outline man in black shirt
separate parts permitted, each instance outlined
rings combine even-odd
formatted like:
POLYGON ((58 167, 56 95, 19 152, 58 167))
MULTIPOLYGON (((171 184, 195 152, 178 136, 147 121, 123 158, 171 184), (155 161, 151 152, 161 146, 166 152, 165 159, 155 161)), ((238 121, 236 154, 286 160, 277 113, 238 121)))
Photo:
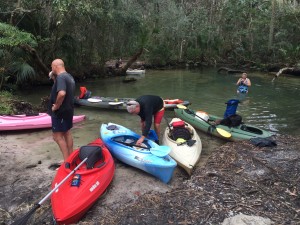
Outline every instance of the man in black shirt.
POLYGON ((65 161, 73 151, 73 138, 70 130, 73 126, 74 104, 75 82, 72 76, 65 71, 64 62, 60 59, 55 59, 51 65, 54 82, 51 93, 50 97, 51 109, 49 109, 49 113, 51 116, 52 126, 53 138, 57 144, 58 144, 63 155, 65 161))
MULTIPOLYGON (((154 116, 154 128, 157 135, 159 138, 160 132, 160 124, 164 115, 164 103, 162 98, 158 96, 150 95, 143 95, 138 98, 134 101, 129 101, 127 104, 127 110, 129 113, 139 115, 141 119, 142 134, 141 138, 137 141, 136 145, 140 145, 148 135, 152 124, 152 116, 154 116)), ((157 143, 159 143, 158 140, 157 143)))

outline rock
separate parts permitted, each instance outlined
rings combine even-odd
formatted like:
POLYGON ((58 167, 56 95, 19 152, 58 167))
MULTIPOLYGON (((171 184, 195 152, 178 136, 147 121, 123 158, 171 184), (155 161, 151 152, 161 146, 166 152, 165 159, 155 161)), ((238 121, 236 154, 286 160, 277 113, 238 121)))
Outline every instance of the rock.
POLYGON ((261 217, 257 216, 250 216, 242 214, 240 214, 229 218, 227 218, 223 221, 222 225, 270 225, 274 223, 268 218, 261 217))

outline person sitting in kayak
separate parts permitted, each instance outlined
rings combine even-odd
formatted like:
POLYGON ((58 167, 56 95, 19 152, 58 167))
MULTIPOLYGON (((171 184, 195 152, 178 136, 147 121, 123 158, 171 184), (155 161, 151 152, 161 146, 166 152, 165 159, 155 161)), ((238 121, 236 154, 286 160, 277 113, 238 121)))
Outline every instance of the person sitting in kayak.
POLYGON ((240 77, 236 84, 237 85, 238 85, 237 93, 248 93, 248 87, 252 86, 251 85, 251 82, 249 78, 247 78, 247 73, 243 73, 241 79, 240 77))
MULTIPOLYGON (((154 116, 154 129, 158 137, 159 137, 160 131, 160 124, 164 115, 164 111, 165 112, 163 99, 161 97, 153 95, 144 95, 139 97, 134 101, 129 101, 127 104, 127 111, 131 114, 135 114, 140 116, 141 120, 142 135, 136 143, 137 145, 141 145, 146 137, 148 136, 152 123, 152 116, 154 116)), ((155 142, 159 144, 159 139, 155 142)))

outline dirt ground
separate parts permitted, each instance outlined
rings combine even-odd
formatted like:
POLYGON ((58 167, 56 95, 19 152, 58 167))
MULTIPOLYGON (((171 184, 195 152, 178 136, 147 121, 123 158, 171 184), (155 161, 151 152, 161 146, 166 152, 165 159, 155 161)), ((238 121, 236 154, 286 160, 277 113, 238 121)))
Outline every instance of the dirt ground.
MULTIPOLYGON (((47 130, 39 132, 33 132, 34 137, 29 137, 15 133, 0 134, 0 163, 2 170, 0 177, 0 224, 9 224, 17 218, 21 217, 32 208, 34 204, 38 202, 51 191, 50 187, 53 179, 56 173, 54 165, 61 160, 61 154, 55 142, 52 140, 51 131, 47 130), (49 137, 44 133, 49 133, 49 137)), ((173 176, 178 178, 172 180, 169 184, 165 184, 152 176, 144 172, 126 165, 115 160, 116 169, 113 181, 110 185, 106 192, 82 220, 79 224, 96 224, 97 218, 108 211, 112 212, 117 209, 136 200, 145 193, 164 193, 170 191, 177 183, 181 183, 187 177, 183 170, 176 170, 173 176)), ((52 224, 52 213, 49 199, 36 212, 28 224, 52 224)))
POLYGON ((300 176, 300 139, 287 136, 276 137, 277 146, 272 148, 268 147, 259 148, 251 144, 247 141, 239 143, 227 143, 213 153, 208 160, 205 166, 197 168, 190 179, 183 182, 176 187, 166 193, 148 193, 142 196, 136 201, 129 205, 124 206, 113 212, 108 212, 102 216, 101 224, 196 224, 221 224, 225 218, 231 217, 240 213, 247 215, 264 217, 272 220, 274 225, 289 224, 300 224, 300 202, 299 191, 300 186, 299 182, 300 176))
MULTIPOLYGON (((221 224, 224 219, 241 213, 248 215, 265 217, 270 219, 277 225, 300 224, 300 199, 299 195, 300 185, 300 138, 288 136, 276 136, 277 147, 258 148, 247 141, 236 143, 227 143, 214 151, 204 166, 198 167, 189 179, 182 170, 178 168, 169 184, 165 184, 150 175, 116 161, 116 171, 114 179, 107 191, 96 203, 82 219, 78 224, 84 225, 101 224, 121 225, 134 224, 221 224)), ((57 171, 51 169, 51 164, 59 160, 60 155, 53 157, 52 149, 58 149, 50 136, 40 142, 40 145, 49 145, 49 152, 40 152, 40 146, 34 145, 23 140, 18 140, 9 135, 0 134, 0 163, 2 170, 0 177, 0 224, 7 224, 29 211, 33 204, 39 202, 50 190, 51 182, 57 171)), ((28 224, 52 224, 52 218, 50 201, 46 201, 36 212, 28 224)))

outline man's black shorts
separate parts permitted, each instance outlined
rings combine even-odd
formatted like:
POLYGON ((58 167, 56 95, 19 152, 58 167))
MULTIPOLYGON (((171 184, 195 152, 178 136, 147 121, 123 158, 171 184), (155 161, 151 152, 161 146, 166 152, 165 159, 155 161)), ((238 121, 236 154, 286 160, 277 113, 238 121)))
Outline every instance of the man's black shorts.
POLYGON ((63 118, 59 118, 55 116, 53 116, 51 117, 52 125, 52 131, 55 132, 66 132, 72 128, 73 124, 73 117, 63 118))

